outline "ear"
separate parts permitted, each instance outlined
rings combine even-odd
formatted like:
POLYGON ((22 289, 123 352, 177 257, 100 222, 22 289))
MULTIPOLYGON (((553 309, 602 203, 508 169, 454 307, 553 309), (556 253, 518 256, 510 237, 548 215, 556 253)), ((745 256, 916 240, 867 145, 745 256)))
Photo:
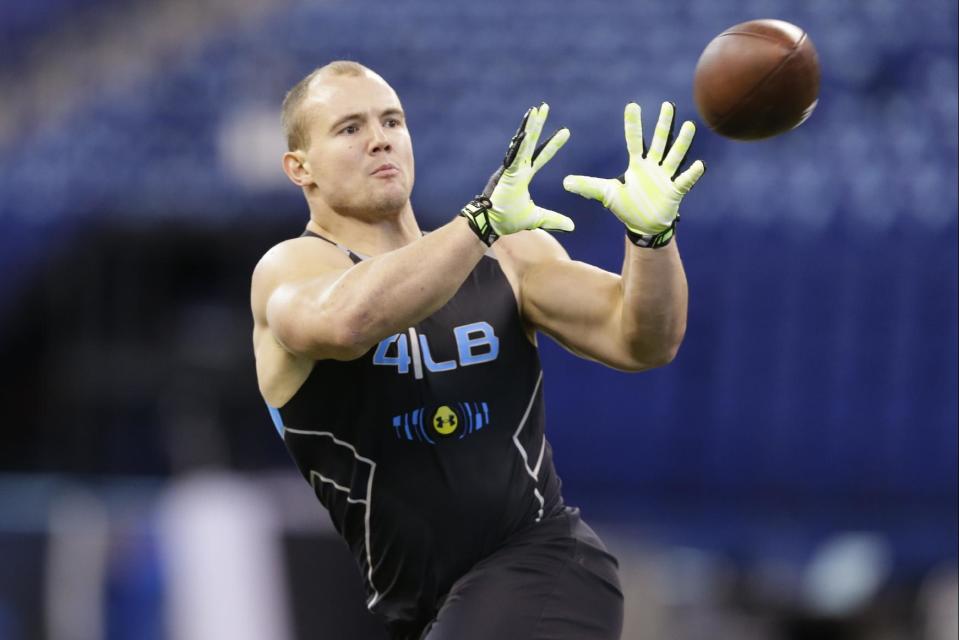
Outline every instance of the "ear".
POLYGON ((301 150, 285 152, 282 158, 282 165, 284 172, 291 181, 298 186, 305 187, 312 185, 314 182, 308 164, 305 153, 301 150))

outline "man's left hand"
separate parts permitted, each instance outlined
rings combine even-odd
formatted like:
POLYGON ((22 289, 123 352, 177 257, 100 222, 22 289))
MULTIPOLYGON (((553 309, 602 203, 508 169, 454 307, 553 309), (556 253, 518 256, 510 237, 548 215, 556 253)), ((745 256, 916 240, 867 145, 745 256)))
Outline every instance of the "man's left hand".
POLYGON ((628 104, 624 112, 625 134, 629 156, 629 167, 619 179, 605 179, 575 175, 566 176, 563 183, 566 190, 584 197, 598 200, 623 222, 634 234, 655 235, 670 229, 678 217, 679 205, 683 197, 704 173, 706 165, 698 159, 684 172, 673 178, 689 148, 695 132, 695 125, 688 120, 684 123, 674 143, 663 158, 672 125, 675 107, 670 102, 663 102, 649 153, 643 156, 644 148, 640 106, 635 103, 628 104))

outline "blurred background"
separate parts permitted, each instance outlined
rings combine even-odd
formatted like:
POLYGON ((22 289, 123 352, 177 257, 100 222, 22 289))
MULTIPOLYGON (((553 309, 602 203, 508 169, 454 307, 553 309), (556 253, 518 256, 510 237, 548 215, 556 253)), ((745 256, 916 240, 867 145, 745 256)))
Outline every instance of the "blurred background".
POLYGON ((631 99, 644 106, 649 127, 661 100, 675 101, 680 119, 696 119, 691 84, 697 57, 712 37, 738 21, 775 16, 805 27, 819 50, 823 74, 818 109, 800 129, 755 144, 726 141, 700 126, 691 154, 710 168, 685 201, 679 237, 690 285, 689 326, 679 358, 661 370, 631 376, 578 360, 542 338, 549 436, 566 495, 620 557, 627 602, 626 640, 944 639, 957 637, 957 6, 954 0, 744 0, 521 2, 229 0, 4 0, 0 8, 0 353, 5 364, 0 375, 0 640, 216 640, 383 639, 378 623, 365 612, 357 568, 278 439, 257 389, 252 358, 248 279, 257 260, 271 245, 300 233, 308 217, 305 201, 280 171, 279 106, 286 90, 315 67, 337 58, 356 59, 383 74, 405 102, 418 165, 414 207, 424 229, 443 225, 483 186, 526 107, 547 100, 553 126, 570 126, 573 139, 532 185, 537 202, 575 217, 577 232, 559 238, 573 257, 617 272, 622 259, 622 226, 599 206, 563 193, 560 180, 568 173, 615 177, 626 164, 621 109, 631 99))

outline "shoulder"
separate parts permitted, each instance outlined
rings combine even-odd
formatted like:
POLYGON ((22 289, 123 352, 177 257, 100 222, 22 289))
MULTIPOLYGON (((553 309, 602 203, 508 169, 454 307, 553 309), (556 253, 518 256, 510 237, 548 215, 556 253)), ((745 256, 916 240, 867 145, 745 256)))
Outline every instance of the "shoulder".
POLYGON ((254 268, 251 281, 251 301, 255 314, 258 309, 264 310, 266 303, 273 291, 283 285, 319 276, 332 270, 344 270, 354 265, 348 256, 333 244, 315 237, 300 237, 283 241, 266 252, 254 268))
POLYGON ((520 280, 529 268, 552 261, 570 261, 569 255, 560 243, 550 234, 541 230, 533 230, 520 232, 500 238, 494 246, 496 257, 500 260, 503 267, 520 280))

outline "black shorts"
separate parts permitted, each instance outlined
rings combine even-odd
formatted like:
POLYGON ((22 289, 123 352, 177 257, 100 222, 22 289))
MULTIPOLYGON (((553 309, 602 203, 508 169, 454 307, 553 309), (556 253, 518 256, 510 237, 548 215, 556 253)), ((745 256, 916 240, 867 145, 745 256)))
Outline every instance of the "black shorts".
POLYGON ((580 518, 578 509, 567 507, 563 513, 520 532, 503 547, 475 565, 469 572, 455 582, 434 619, 422 630, 394 629, 393 640, 547 640, 619 640, 623 622, 623 597, 617 572, 618 564, 592 529, 580 518))

